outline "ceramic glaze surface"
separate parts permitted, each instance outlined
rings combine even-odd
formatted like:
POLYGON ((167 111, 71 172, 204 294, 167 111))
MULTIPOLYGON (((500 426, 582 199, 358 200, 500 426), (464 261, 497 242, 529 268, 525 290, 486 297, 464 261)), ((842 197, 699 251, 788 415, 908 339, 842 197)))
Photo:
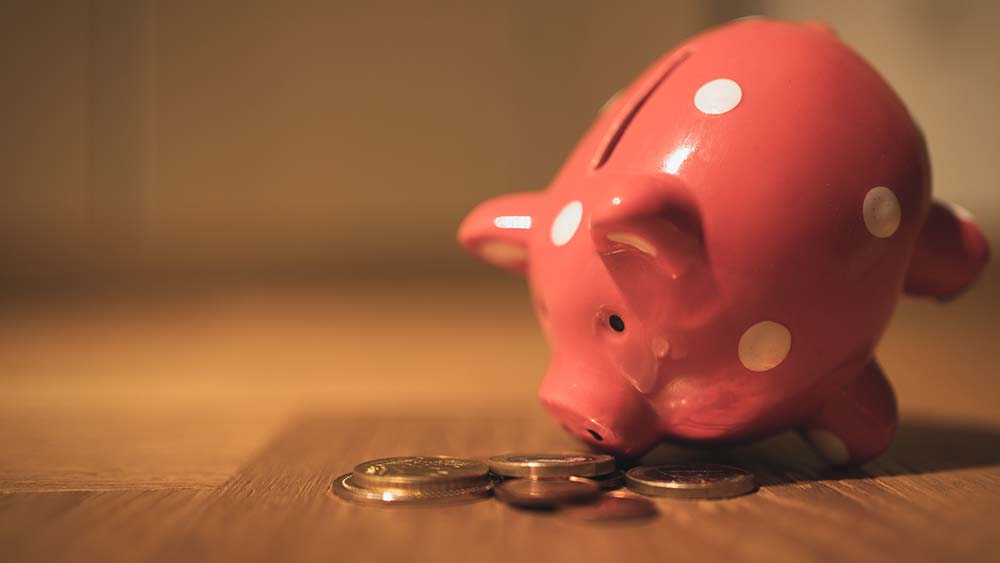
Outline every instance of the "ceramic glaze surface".
POLYGON ((639 455, 661 440, 736 441, 762 437, 786 429, 797 428, 831 464, 860 463, 887 448, 896 427, 896 398, 872 354, 902 292, 947 299, 970 285, 987 262, 987 242, 969 215, 931 200, 928 158, 923 136, 897 95, 869 65, 823 26, 755 19, 730 24, 701 34, 667 53, 606 105, 546 191, 502 195, 477 206, 462 223, 458 239, 467 250, 502 268, 527 275, 540 321, 552 350, 551 365, 541 384, 542 405, 569 431, 594 447, 623 455, 639 455))

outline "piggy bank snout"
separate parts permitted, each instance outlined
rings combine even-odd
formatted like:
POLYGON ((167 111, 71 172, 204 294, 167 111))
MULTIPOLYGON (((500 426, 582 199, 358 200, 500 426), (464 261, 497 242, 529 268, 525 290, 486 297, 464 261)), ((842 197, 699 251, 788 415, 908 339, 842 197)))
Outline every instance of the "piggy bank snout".
POLYGON ((615 381, 613 377, 591 379, 584 375, 577 376, 560 374, 549 374, 543 383, 540 395, 543 406, 565 430, 595 449, 623 456, 641 455, 658 441, 659 435, 656 417, 649 405, 638 392, 621 381, 615 381))

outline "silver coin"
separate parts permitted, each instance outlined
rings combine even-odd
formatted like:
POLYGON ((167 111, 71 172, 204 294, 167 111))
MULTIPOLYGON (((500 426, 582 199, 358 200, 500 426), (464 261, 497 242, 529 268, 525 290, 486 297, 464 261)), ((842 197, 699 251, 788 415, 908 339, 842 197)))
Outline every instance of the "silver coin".
POLYGON ((588 477, 607 474, 615 471, 615 459, 611 456, 602 454, 582 453, 517 453, 493 456, 489 458, 489 465, 493 472, 504 477, 569 477, 573 476, 588 477))
POLYGON ((683 465, 642 466, 633 468, 626 473, 626 485, 629 489, 645 495, 695 499, 711 499, 738 496, 752 492, 756 487, 755 477, 751 472, 735 467, 716 464, 691 464, 683 465))
POLYGON ((357 486, 375 490, 388 488, 422 490, 460 488, 480 485, 489 479, 489 466, 481 461, 443 456, 406 456, 379 459, 362 462, 354 468, 352 480, 357 486))
POLYGON ((477 500, 487 497, 491 494, 494 483, 492 479, 475 486, 439 490, 385 489, 371 489, 359 486, 354 482, 353 474, 349 473, 339 476, 332 481, 331 491, 340 498, 358 504, 384 506, 407 506, 448 504, 468 502, 477 500))

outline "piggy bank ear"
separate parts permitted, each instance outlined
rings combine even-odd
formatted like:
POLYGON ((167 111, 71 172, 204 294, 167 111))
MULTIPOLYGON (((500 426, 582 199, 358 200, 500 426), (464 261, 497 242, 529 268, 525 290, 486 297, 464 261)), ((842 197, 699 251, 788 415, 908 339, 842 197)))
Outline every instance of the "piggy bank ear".
POLYGON ((530 236, 535 225, 533 219, 541 194, 537 192, 525 192, 504 195, 485 201, 472 210, 463 221, 458 232, 458 240, 467 251, 498 267, 519 273, 524 273, 528 265, 528 247, 530 236))
POLYGON ((615 188, 593 212, 591 218, 591 234, 595 247, 611 273, 621 284, 645 283, 651 273, 658 279, 678 280, 705 263, 705 248, 703 243, 700 214, 694 201, 679 179, 673 176, 631 178, 615 183, 615 188))

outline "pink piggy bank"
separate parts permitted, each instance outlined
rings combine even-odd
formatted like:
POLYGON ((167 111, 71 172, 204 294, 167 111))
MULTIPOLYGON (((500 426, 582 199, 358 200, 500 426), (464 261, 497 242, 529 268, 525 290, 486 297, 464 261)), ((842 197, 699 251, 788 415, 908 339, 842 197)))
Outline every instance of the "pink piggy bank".
POLYGON ((596 448, 626 456, 638 456, 660 441, 729 442, 755 439, 795 428, 833 465, 863 462, 877 456, 889 446, 898 420, 893 390, 872 354, 902 292, 947 299, 969 286, 988 260, 988 243, 967 212, 931 200, 928 156, 922 134, 899 98, 874 69, 823 26, 757 19, 729 24, 696 36, 665 55, 608 103, 546 191, 503 195, 479 205, 462 223, 458 236, 463 247, 490 263, 527 276, 537 312, 553 353, 540 393, 543 405, 565 429, 596 448))

